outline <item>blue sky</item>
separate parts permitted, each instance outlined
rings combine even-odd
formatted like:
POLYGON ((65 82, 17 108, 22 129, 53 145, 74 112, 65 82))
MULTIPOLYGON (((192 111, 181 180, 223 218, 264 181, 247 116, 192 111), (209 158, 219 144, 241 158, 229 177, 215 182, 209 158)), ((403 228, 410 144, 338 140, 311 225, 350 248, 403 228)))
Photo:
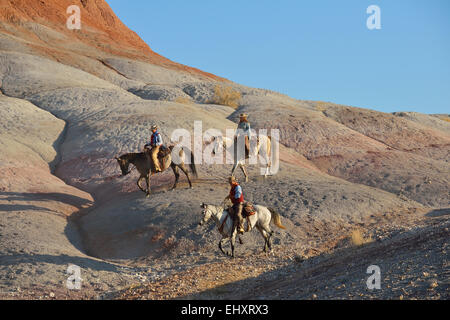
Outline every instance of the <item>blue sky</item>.
POLYGON ((204 0, 106 0, 121 20, 141 37, 156 52, 174 61, 204 70, 248 86, 274 90, 298 99, 327 101, 388 112, 399 111, 414 111, 426 113, 450 113, 450 0, 369 0, 317 0, 313 1, 287 0, 274 1, 260 0, 228 1, 204 0), (367 7, 373 4, 381 8, 381 30, 370 30, 366 27, 367 7))

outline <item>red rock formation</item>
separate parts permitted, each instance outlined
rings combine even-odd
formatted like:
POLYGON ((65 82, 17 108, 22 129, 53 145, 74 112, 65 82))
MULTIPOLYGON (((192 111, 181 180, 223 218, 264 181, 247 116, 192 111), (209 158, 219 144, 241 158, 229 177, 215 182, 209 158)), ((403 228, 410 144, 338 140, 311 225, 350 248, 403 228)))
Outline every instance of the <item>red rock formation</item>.
POLYGON ((78 66, 72 55, 74 50, 79 54, 90 57, 96 58, 105 53, 147 62, 170 69, 179 70, 211 79, 225 81, 224 79, 203 71, 174 62, 154 52, 138 35, 123 24, 104 0, 0 0, 0 31, 24 39, 33 50, 44 56, 69 65, 78 66), (69 16, 66 9, 71 5, 78 5, 81 11, 81 30, 69 30, 66 26, 66 22, 69 16), (56 40, 50 36, 42 36, 42 30, 45 26, 64 35, 64 39, 56 40), (69 42, 80 43, 78 50, 71 45, 69 52, 66 46, 69 42))

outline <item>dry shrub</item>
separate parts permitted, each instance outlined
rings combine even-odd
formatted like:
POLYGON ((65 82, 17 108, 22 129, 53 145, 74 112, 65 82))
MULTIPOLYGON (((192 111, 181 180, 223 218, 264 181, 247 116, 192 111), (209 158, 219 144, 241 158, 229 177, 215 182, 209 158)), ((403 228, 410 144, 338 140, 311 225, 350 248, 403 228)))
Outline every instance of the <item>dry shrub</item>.
POLYGON ((151 241, 154 242, 160 241, 160 240, 164 238, 164 232, 160 231, 157 232, 152 236, 151 241))
POLYGON ((323 101, 316 101, 316 109, 323 112, 324 111, 326 110, 326 107, 328 103, 323 101))
POLYGON ((192 100, 186 97, 177 97, 174 101, 174 102, 182 104, 191 104, 193 103, 192 100))
POLYGON ((370 236, 367 238, 364 237, 363 233, 359 230, 353 230, 351 234, 351 240, 352 244, 358 246, 368 243, 372 242, 373 240, 370 236))
POLYGON ((172 248, 176 245, 177 241, 177 240, 175 236, 171 236, 165 240, 163 244, 163 247, 166 249, 170 249, 172 248))
POLYGON ((241 98, 241 93, 238 91, 229 86, 224 86, 216 85, 214 91, 214 95, 210 103, 215 104, 224 105, 237 109, 238 105, 239 105, 239 101, 241 98))
POLYGON ((445 121, 450 122, 450 117, 447 117, 443 116, 445 117, 440 117, 441 120, 445 121))

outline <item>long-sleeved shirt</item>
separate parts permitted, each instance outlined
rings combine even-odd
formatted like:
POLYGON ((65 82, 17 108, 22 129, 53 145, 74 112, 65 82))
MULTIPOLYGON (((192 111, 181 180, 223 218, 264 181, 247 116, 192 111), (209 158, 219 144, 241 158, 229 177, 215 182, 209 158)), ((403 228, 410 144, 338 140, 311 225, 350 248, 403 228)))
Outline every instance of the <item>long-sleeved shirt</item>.
POLYGON ((239 129, 243 131, 242 135, 243 134, 249 137, 250 140, 251 136, 251 132, 250 123, 245 121, 243 121, 238 124, 238 128, 236 129, 240 130, 239 129))
POLYGON ((162 145, 163 141, 162 140, 161 134, 157 131, 156 131, 152 134, 150 143, 147 145, 154 146, 158 146, 162 145))
POLYGON ((237 183, 233 185, 230 191, 230 195, 229 196, 233 204, 237 204, 245 202, 244 201, 243 192, 241 186, 237 183))
POLYGON ((238 185, 237 187, 236 185, 235 194, 235 199, 239 199, 241 197, 242 193, 242 189, 240 185, 238 185))

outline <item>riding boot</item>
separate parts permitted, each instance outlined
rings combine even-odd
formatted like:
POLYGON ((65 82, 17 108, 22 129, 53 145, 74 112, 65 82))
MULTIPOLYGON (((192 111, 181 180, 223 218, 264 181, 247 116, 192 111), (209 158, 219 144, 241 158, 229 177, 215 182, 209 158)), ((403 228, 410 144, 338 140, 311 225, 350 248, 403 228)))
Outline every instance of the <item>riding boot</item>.
POLYGON ((239 231, 239 220, 237 216, 235 216, 233 220, 233 229, 232 229, 233 231, 236 230, 239 232, 238 229, 239 231))

